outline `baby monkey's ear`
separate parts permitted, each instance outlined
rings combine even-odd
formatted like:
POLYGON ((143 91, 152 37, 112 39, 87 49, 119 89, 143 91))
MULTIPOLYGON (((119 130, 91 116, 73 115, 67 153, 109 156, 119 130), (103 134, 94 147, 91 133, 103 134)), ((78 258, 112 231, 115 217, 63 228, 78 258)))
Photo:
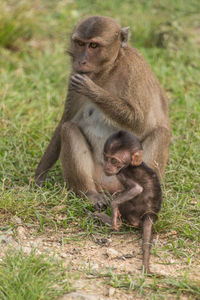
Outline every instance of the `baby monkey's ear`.
POLYGON ((135 166, 139 166, 142 162, 142 155, 143 151, 141 150, 137 150, 135 153, 134 151, 131 157, 131 165, 135 166))

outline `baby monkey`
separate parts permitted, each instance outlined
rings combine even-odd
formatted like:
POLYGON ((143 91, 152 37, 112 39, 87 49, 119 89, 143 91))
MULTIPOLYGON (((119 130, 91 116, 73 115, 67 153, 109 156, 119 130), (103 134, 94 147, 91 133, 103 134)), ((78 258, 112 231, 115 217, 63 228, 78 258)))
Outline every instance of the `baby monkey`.
MULTIPOLYGON (((157 219, 157 215, 161 208, 162 194, 159 180, 155 172, 142 161, 142 146, 140 142, 131 132, 123 131, 121 130, 109 137, 105 143, 104 148, 104 170, 107 175, 116 175, 118 179, 124 188, 111 203, 112 217, 111 221, 114 229, 117 230, 121 225, 121 217, 127 220, 132 225, 138 227, 142 227, 143 231, 143 242, 142 246, 143 252, 143 268, 146 273, 150 273, 149 266, 150 247, 152 234, 152 228, 153 224, 157 219)), ((101 213, 99 215, 105 216, 105 214, 101 213)), ((105 217, 108 221, 108 216, 105 217)))

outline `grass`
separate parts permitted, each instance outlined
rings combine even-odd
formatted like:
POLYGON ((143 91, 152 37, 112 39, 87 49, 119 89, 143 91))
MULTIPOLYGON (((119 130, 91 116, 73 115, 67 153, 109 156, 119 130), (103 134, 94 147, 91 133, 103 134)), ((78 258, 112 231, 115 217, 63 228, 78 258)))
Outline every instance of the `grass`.
POLYGON ((36 255, 33 251, 30 255, 26 255, 21 251, 9 251, 6 256, 2 262, 0 262, 0 299, 13 300, 13 299, 20 300, 24 300, 28 299, 32 300, 41 299, 43 300, 48 299, 54 299, 57 297, 62 295, 70 290, 70 283, 66 277, 64 269, 59 262, 49 258, 48 259, 41 255, 36 255))
MULTIPOLYGON (((37 224, 40 232, 52 226, 56 229, 72 226, 84 232, 85 236, 91 236, 97 233, 105 235, 109 233, 109 229, 96 223, 88 214, 92 209, 87 200, 77 198, 66 190, 63 182, 59 161, 49 173, 45 187, 36 191, 33 186, 34 171, 60 118, 63 109, 70 66, 69 59, 64 53, 68 42, 68 35, 79 19, 87 15, 98 14, 114 17, 124 26, 130 26, 132 33, 130 43, 142 52, 163 85, 169 98, 172 134, 169 163, 163 185, 164 203, 155 230, 159 234, 168 235, 167 242, 162 248, 157 249, 156 244, 153 250, 156 255, 167 252, 188 262, 198 255, 200 238, 200 190, 199 186, 200 154, 199 150, 200 138, 199 104, 200 94, 200 76, 199 61, 200 49, 199 30, 200 4, 198 0, 186 1, 178 0, 173 2, 168 0, 132 1, 90 1, 39 1, 35 3, 31 1, 8 1, 2 0, 0 6, 0 68, 1 72, 0 83, 1 115, 0 121, 1 131, 0 148, 1 162, 0 175, 1 179, 0 212, 0 220, 2 225, 14 227, 12 220, 13 215, 19 216, 25 224, 37 224), (170 236, 170 231, 175 234, 170 236)), ((199 288, 187 283, 186 279, 177 277, 177 281, 169 279, 148 287, 158 298, 162 290, 170 287, 170 291, 178 296, 187 291, 195 297, 199 297, 199 288)), ((133 230, 125 226, 121 231, 128 232, 133 230)), ((142 288, 142 282, 137 283, 142 288)))
POLYGON ((191 293, 197 300, 200 295, 199 283, 195 282, 191 283, 187 278, 173 278, 173 277, 165 279, 157 279, 156 277, 149 281, 144 277, 137 278, 133 276, 125 274, 126 275, 112 275, 106 276, 110 277, 109 282, 113 287, 118 288, 126 289, 130 291, 133 290, 137 290, 140 296, 141 296, 146 294, 146 290, 150 290, 149 297, 156 297, 156 300, 159 296, 161 300, 162 299, 166 299, 162 292, 169 294, 175 294, 179 297, 183 295, 190 297, 191 293))

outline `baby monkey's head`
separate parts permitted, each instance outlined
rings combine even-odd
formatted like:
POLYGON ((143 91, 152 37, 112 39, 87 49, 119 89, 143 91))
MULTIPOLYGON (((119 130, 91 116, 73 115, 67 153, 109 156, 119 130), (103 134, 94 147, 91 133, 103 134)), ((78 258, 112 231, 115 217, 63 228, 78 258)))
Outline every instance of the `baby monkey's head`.
POLYGON ((118 174, 122 169, 127 167, 130 165, 135 166, 139 166, 142 162, 142 152, 143 150, 142 145, 140 142, 131 132, 120 130, 109 137, 105 143, 104 148, 104 169, 105 173, 109 176, 118 174))

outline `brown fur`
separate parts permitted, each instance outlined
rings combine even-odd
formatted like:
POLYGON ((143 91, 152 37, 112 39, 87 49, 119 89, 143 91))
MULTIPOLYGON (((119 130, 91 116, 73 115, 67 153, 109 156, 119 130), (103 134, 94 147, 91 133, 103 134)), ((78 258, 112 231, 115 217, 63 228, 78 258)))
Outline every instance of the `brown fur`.
POLYGON ((104 17, 94 16, 81 21, 74 30, 69 51, 72 58, 72 72, 70 78, 67 99, 63 115, 46 151, 39 164, 35 175, 37 184, 41 184, 45 179, 48 169, 53 165, 60 155, 64 178, 71 189, 78 193, 92 192, 94 194, 104 190, 110 191, 108 187, 112 186, 111 192, 120 190, 120 185, 116 177, 112 177, 112 185, 102 170, 103 160, 102 152, 105 140, 113 133, 121 129, 127 129, 134 133, 142 142, 144 150, 144 161, 162 177, 167 163, 170 138, 170 125, 168 115, 168 104, 162 88, 145 60, 138 50, 133 48, 127 44, 128 36, 128 28, 121 29, 114 19, 104 17), (98 48, 92 49, 90 43, 98 43, 98 48), (80 40, 85 45, 81 47, 76 41, 80 40))
POLYGON ((162 201, 162 194, 160 184, 157 176, 155 172, 142 162, 142 146, 140 142, 131 132, 122 131, 122 130, 110 136, 106 142, 104 148, 104 170, 106 174, 111 175, 115 174, 124 188, 122 192, 115 197, 111 204, 112 214, 112 218, 109 218, 105 213, 95 214, 99 218, 105 223, 110 223, 116 231, 121 225, 121 217, 127 220, 132 225, 138 227, 142 227, 143 231, 143 263, 144 271, 150 273, 149 264, 151 238, 152 234, 152 225, 157 219, 157 215, 160 210, 162 201))

